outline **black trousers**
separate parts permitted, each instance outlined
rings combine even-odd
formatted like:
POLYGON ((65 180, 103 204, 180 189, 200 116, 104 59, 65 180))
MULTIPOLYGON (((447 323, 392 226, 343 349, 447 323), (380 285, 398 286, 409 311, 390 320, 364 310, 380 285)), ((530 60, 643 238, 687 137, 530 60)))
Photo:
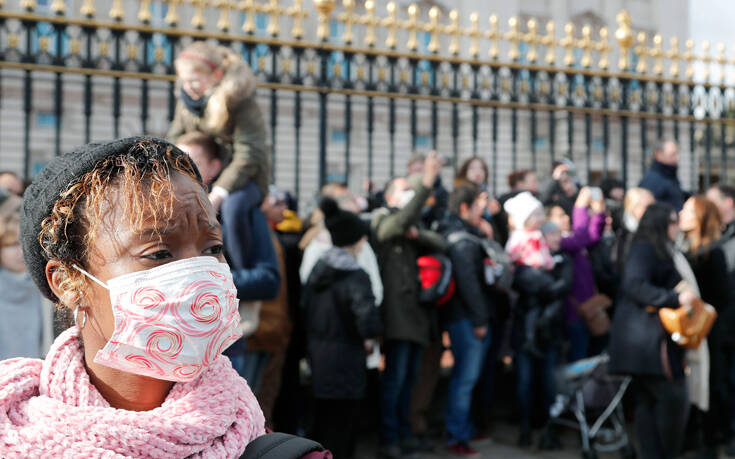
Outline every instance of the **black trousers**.
POLYGON ((322 446, 331 451, 335 459, 351 459, 354 455, 357 439, 357 433, 361 400, 343 399, 316 399, 312 439, 322 444, 322 446))
POLYGON ((633 379, 637 386, 636 425, 641 459, 672 459, 678 456, 686 428, 690 405, 684 379, 671 381, 663 377, 640 376, 633 379))

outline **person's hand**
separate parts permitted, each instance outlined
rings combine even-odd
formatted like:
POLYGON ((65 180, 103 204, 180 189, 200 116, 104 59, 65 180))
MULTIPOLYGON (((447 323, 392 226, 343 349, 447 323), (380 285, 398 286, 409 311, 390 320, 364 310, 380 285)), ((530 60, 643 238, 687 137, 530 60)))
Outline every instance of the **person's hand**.
POLYGON ((606 212, 606 204, 604 200, 605 199, 598 201, 593 201, 590 203, 590 207, 593 213, 596 214, 602 214, 606 212))
POLYGON ((488 206, 488 210, 490 214, 494 216, 498 214, 502 211, 502 207, 498 200, 493 198, 489 199, 488 206))
POLYGON ((436 152, 431 152, 427 157, 424 164, 424 176, 422 182, 425 187, 429 188, 433 188, 435 182, 437 177, 443 166, 441 159, 437 156, 436 152))
POLYGON ((488 329, 488 327, 487 326, 484 326, 480 327, 475 327, 473 331, 474 334, 477 339, 482 340, 486 337, 488 329))
POLYGON ((690 290, 686 290, 679 294, 679 304, 686 307, 691 307, 693 303, 697 298, 697 296, 690 290))
POLYGON ((494 237, 494 231, 492 226, 487 220, 483 219, 480 222, 479 226, 479 230, 489 239, 493 239, 494 237))
POLYGON ((583 187, 580 191, 574 206, 577 207, 586 208, 590 206, 591 200, 591 195, 588 187, 583 187))
POLYGON ((214 193, 210 193, 208 197, 216 213, 219 213, 220 208, 224 200, 224 199, 220 194, 214 193))
POLYGON ((557 181, 561 179, 563 175, 567 174, 569 167, 567 164, 561 164, 556 167, 552 173, 552 178, 557 181))
POLYGON ((416 226, 412 226, 406 231, 405 236, 406 238, 414 240, 419 238, 419 232, 417 227, 416 226))

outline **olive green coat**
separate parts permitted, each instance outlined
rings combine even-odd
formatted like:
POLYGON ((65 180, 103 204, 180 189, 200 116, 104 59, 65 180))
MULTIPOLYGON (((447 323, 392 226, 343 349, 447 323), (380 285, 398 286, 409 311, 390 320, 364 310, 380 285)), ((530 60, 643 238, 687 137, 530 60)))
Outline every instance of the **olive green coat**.
POLYGON ((432 231, 419 229, 419 236, 416 240, 405 237, 406 232, 413 226, 419 227, 422 208, 432 190, 420 185, 415 187, 416 195, 402 210, 380 209, 373 221, 372 230, 373 246, 378 257, 384 289, 384 300, 381 308, 384 324, 384 339, 389 340, 411 341, 426 346, 432 341, 432 331, 436 330, 436 312, 419 304, 418 298, 420 289, 417 264, 417 259, 420 255, 445 251, 448 245, 442 236, 432 231))

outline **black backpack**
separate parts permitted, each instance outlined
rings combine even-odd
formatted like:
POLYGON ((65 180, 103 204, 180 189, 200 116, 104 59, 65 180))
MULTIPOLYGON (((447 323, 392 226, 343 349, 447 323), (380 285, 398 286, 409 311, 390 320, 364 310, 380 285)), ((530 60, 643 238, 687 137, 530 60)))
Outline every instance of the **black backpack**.
POLYGON ((270 433, 259 437, 249 443, 240 459, 299 459, 303 458, 316 459, 331 459, 333 454, 327 451, 317 442, 296 436, 282 433, 270 433))

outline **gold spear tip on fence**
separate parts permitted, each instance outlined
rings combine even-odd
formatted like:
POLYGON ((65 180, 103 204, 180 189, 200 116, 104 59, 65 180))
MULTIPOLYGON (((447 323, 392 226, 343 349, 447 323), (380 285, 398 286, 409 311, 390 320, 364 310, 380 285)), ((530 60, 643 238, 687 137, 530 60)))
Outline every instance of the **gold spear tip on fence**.
POLYGON ((623 48, 629 48, 633 43, 633 33, 631 29, 632 20, 629 14, 625 9, 616 15, 616 20, 619 26, 615 33, 615 36, 619 44, 623 48))
POLYGON ((66 5, 64 1, 65 0, 54 0, 50 6, 51 11, 58 15, 62 15, 65 14, 66 10, 66 5))
POLYGON ((320 40, 325 41, 328 39, 329 35, 329 26, 328 28, 329 17, 332 11, 336 6, 336 0, 313 0, 314 5, 319 14, 319 24, 317 30, 317 36, 320 40))

